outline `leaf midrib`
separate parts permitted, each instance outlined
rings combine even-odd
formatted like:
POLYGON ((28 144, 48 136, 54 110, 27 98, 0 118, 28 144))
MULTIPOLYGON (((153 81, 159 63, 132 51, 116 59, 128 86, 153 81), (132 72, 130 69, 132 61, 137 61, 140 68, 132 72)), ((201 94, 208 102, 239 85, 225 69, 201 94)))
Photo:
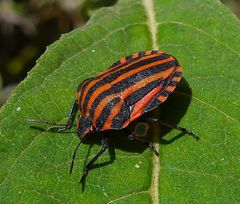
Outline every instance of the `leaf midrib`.
MULTIPOLYGON (((158 25, 155 17, 155 13, 154 9, 153 0, 142 0, 143 5, 145 9, 148 20, 148 26, 151 34, 152 40, 152 48, 158 50, 159 48, 159 46, 157 42, 157 31, 158 25)), ((160 156, 158 156, 155 154, 153 154, 153 163, 151 181, 151 185, 149 190, 153 203, 154 204, 159 204, 159 183, 160 163, 160 156)), ((155 149, 159 152, 160 147, 159 143, 159 139, 158 135, 159 131, 157 128, 154 128, 153 131, 153 135, 154 145, 155 149)))

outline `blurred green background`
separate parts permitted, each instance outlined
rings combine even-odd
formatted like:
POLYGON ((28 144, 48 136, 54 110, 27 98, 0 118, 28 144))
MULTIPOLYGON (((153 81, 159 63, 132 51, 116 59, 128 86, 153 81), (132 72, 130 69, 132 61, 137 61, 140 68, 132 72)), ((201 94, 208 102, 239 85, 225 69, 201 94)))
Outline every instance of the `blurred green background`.
MULTIPOLYGON (((0 106, 4 104, 17 84, 23 80, 26 76, 28 71, 35 65, 36 61, 45 50, 47 45, 51 44, 59 38, 62 33, 66 33, 85 24, 94 12, 101 7, 111 6, 117 2, 117 0, 24 0, 0 0, 0 106)), ((231 9, 239 18, 240 15, 240 0, 221 0, 221 2, 231 9)))

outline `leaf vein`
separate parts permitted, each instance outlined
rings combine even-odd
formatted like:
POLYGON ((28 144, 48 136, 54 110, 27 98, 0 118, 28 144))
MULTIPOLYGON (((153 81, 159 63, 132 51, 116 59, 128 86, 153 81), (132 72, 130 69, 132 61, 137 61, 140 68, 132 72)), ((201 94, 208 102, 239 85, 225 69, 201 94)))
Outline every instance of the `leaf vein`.
POLYGON ((175 24, 191 28, 192 29, 204 34, 215 41, 216 42, 226 48, 230 51, 236 55, 240 58, 240 55, 237 50, 233 49, 227 45, 220 41, 216 38, 207 32, 203 30, 192 25, 187 24, 179 21, 161 21, 163 22, 159 22, 158 25, 167 24, 175 24))
POLYGON ((133 192, 120 197, 110 201, 106 204, 109 204, 114 203, 114 202, 122 200, 131 196, 142 194, 149 193, 149 191, 141 191, 139 192, 133 192))
POLYGON ((216 174, 203 172, 199 172, 194 170, 190 170, 184 169, 173 167, 165 167, 166 169, 173 170, 178 172, 187 173, 185 174, 195 175, 206 176, 213 177, 219 179, 229 179, 238 180, 238 182, 240 178, 239 177, 231 176, 227 176, 216 174))

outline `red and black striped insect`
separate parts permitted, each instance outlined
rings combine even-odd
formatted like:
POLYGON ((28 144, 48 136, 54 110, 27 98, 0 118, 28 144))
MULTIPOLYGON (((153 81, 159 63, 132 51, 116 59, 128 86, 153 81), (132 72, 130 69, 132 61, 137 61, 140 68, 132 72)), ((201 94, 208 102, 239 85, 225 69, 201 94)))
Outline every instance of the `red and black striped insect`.
MULTIPOLYGON (((78 118, 77 125, 77 134, 80 139, 80 141, 74 152, 70 172, 71 174, 73 166, 76 152, 81 143, 91 132, 111 130, 119 130, 125 128, 133 121, 144 114, 156 108, 167 99, 170 93, 174 90, 181 79, 183 70, 176 58, 162 51, 156 50, 140 52, 123 58, 116 62, 105 71, 92 78, 83 81, 78 87, 76 97, 70 111, 66 125, 60 125, 54 124, 55 126, 49 129, 57 132, 64 131, 72 127, 78 110, 82 113, 78 118)), ((108 136, 102 136, 102 148, 95 156, 85 167, 81 181, 85 178, 93 164, 105 151, 108 147, 108 136)), ((180 130, 197 138, 195 134, 190 131, 175 125, 170 125, 160 121, 164 125, 180 130)), ((158 155, 158 153, 150 143, 145 140, 138 138, 134 134, 130 134, 128 138, 142 141, 148 144, 151 149, 158 155)), ((31 119, 30 122, 37 122, 53 124, 45 121, 31 119)), ((152 118, 151 121, 159 121, 158 119, 152 118)))

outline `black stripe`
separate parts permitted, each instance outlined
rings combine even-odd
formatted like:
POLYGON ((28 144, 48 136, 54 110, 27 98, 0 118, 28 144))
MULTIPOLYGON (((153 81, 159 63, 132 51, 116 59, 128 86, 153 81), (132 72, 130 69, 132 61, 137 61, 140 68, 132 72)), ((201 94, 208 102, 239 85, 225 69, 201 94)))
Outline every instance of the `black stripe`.
POLYGON ((158 52, 158 50, 153 50, 152 49, 151 54, 157 54, 158 52))
POLYGON ((145 86, 138 89, 137 91, 133 92, 130 96, 125 99, 125 104, 126 102, 127 106, 130 106, 140 100, 147 94, 152 91, 155 87, 159 86, 164 83, 163 79, 161 78, 162 79, 158 79, 153 81, 149 83, 145 86))
MULTIPOLYGON (((98 88, 106 84, 105 81, 101 80, 97 82, 88 90, 90 91, 88 91, 83 104, 83 110, 85 110, 85 111, 82 112, 85 112, 86 111, 86 109, 88 102, 93 92, 98 88)), ((85 90, 83 90, 87 87, 84 87, 84 89, 82 89, 81 98, 80 102, 82 100, 82 96, 85 90)), ((89 84, 89 83, 90 82, 86 83, 89 84)))
POLYGON ((80 103, 82 100, 82 94, 83 94, 86 87, 92 80, 97 79, 97 77, 92 77, 94 78, 89 78, 84 80, 84 81, 80 83, 77 89, 77 93, 78 92, 81 90, 80 96, 79 99, 80 103))
MULTIPOLYGON (((168 55, 160 55, 162 56, 158 56, 151 58, 143 60, 142 60, 139 62, 135 64, 131 65, 128 67, 124 69, 120 70, 105 77, 104 80, 108 82, 109 83, 110 83, 117 78, 123 74, 140 67, 143 66, 159 61, 166 59, 170 56, 168 55)), ((173 62, 175 62, 175 60, 170 61, 173 62)), ((124 65, 125 67, 125 64, 124 65)))
POLYGON ((161 102, 157 99, 152 100, 154 101, 150 101, 152 102, 148 104, 143 111, 143 113, 148 112, 152 110, 161 104, 161 102))
POLYGON ((104 125, 104 124, 108 118, 110 114, 112 109, 120 102, 121 98, 120 97, 116 97, 118 98, 115 98, 108 103, 104 108, 100 114, 96 122, 96 130, 99 131, 101 130, 104 125))
POLYGON ((86 86, 86 85, 90 83, 88 82, 90 82, 97 77, 92 77, 94 78, 90 78, 86 79, 80 83, 77 89, 77 92, 80 91, 81 88, 83 90, 86 86), (85 83, 85 84, 84 85, 84 83, 85 83))
POLYGON ((168 86, 175 86, 180 82, 175 81, 171 81, 168 86))
MULTIPOLYGON (((121 60, 118 60, 118 61, 112 64, 108 69, 112 68, 121 64, 121 60)), ((133 59, 133 55, 130 55, 125 57, 126 63, 132 60, 133 59)))
POLYGON ((115 62, 108 68, 108 69, 112 68, 121 64, 121 61, 119 60, 115 62))
POLYGON ((133 59, 133 55, 132 55, 125 57, 126 61, 129 61, 133 59))
MULTIPOLYGON (((116 72, 115 71, 127 65, 128 63, 129 62, 123 63, 123 64, 119 66, 114 69, 113 69, 106 73, 106 75, 110 74, 110 73, 115 72, 113 74, 116 78, 122 74, 129 71, 144 65, 148 65, 147 64, 155 62, 161 60, 167 59, 170 55, 169 55, 165 53, 161 55, 160 55, 150 58, 142 60, 134 64, 135 61, 140 59, 141 57, 136 58, 132 60, 129 64, 133 63, 133 64, 126 68, 122 70, 120 70, 117 72, 116 72)), ((105 78, 107 82, 108 78, 108 77, 106 77, 105 78)), ((101 76, 102 77, 104 77, 104 76, 105 75, 101 76)))
POLYGON ((165 97, 168 97, 171 92, 167 91, 166 88, 169 86, 165 87, 165 91, 164 89, 161 94, 161 95, 165 97))
POLYGON ((130 110, 128 106, 124 103, 121 108, 120 112, 113 118, 111 126, 112 129, 122 129, 122 127, 126 121, 130 118, 130 110))
POLYGON ((178 76, 179 72, 175 71, 176 72, 173 72, 171 76, 166 80, 165 81, 165 87, 154 97, 156 98, 152 100, 151 103, 148 104, 143 111, 144 113, 152 110, 158 106, 163 102, 161 101, 157 98, 161 95, 168 97, 171 92, 170 92, 166 90, 168 86, 172 86, 172 78, 175 77, 176 73, 178 76))
MULTIPOLYGON (((95 90, 101 86, 106 85, 104 84, 110 83, 120 76, 121 75, 131 70, 138 68, 138 67, 146 65, 153 62, 162 60, 168 58, 169 56, 168 54, 164 54, 164 55, 159 56, 144 60, 132 65, 131 65, 127 68, 116 72, 108 75, 109 76, 104 77, 103 75, 104 78, 91 87, 88 92, 85 99, 83 109, 86 109, 88 102, 91 96, 95 90)), ((163 71, 166 65, 166 64, 170 63, 174 64, 175 60, 168 62, 163 64, 160 68, 161 68, 163 71)), ((124 83, 126 83, 125 81, 124 83)))
POLYGON ((80 136, 85 136, 83 135, 87 132, 86 131, 90 129, 92 125, 92 121, 88 118, 82 115, 81 117, 80 115, 78 122, 79 128, 77 130, 77 135, 80 136))
MULTIPOLYGON (((127 88, 144 79, 160 72, 164 70, 166 70, 174 66, 175 65, 175 61, 171 61, 166 63, 151 67, 135 74, 131 75, 123 80, 115 84, 109 89, 105 91, 102 92, 96 99, 93 103, 90 111, 90 115, 92 116, 96 108, 101 101, 107 96, 111 94, 121 93, 122 92, 127 88)), ((86 98, 85 103, 86 107, 89 102, 90 97, 88 98, 86 98)))
POLYGON ((168 70, 170 68, 175 66, 175 61, 171 61, 162 64, 150 67, 147 68, 139 72, 133 74, 125 78, 121 81, 117 82, 119 83, 114 84, 112 88, 115 89, 119 89, 119 88, 123 89, 128 88, 128 87, 133 85, 138 82, 156 74, 160 73, 160 72, 168 70))
POLYGON ((142 52, 138 52, 138 57, 140 58, 144 56, 145 56, 145 51, 140 51, 142 52))
POLYGON ((178 72, 176 71, 174 75, 174 77, 181 77, 182 76, 182 72, 178 72))

